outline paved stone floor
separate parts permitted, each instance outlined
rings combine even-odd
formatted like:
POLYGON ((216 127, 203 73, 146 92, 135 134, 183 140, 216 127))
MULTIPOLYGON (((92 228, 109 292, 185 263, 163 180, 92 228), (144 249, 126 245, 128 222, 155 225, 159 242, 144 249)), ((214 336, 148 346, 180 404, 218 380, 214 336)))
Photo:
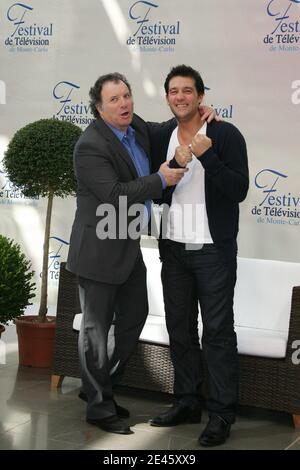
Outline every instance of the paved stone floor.
MULTIPOLYGON (((18 355, 14 327, 9 327, 2 337, 0 363, 0 449, 14 450, 23 449, 59 450, 91 449, 106 450, 139 450, 205 450, 197 445, 197 438, 207 422, 207 413, 203 415, 202 424, 182 425, 171 428, 153 428, 147 423, 150 417, 170 406, 169 398, 164 395, 122 389, 116 394, 117 401, 131 411, 130 423, 134 434, 123 436, 103 432, 85 422, 85 404, 77 397, 80 385, 80 380, 66 377, 60 390, 50 390, 50 371, 46 369, 35 369, 18 366, 18 355), (6 359, 3 352, 5 346, 6 359)), ((227 442, 215 449, 275 449, 300 450, 300 432, 295 431, 290 415, 251 408, 241 408, 236 424, 232 428, 231 435, 227 442)))

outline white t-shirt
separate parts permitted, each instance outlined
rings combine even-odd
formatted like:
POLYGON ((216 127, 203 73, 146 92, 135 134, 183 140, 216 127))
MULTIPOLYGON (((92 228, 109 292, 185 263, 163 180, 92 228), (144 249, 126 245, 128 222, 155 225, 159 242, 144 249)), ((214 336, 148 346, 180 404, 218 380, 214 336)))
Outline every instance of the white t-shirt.
MULTIPOLYGON (((172 202, 168 216, 166 237, 174 241, 193 244, 213 243, 209 228, 205 200, 205 185, 204 168, 197 158, 193 156, 192 161, 188 163, 187 167, 189 170, 177 185, 173 193, 172 202)), ((167 160, 171 160, 174 156, 176 147, 180 145, 178 139, 178 127, 176 127, 173 132, 170 139, 167 156, 167 160)), ((207 122, 199 129, 199 134, 206 134, 207 122)))

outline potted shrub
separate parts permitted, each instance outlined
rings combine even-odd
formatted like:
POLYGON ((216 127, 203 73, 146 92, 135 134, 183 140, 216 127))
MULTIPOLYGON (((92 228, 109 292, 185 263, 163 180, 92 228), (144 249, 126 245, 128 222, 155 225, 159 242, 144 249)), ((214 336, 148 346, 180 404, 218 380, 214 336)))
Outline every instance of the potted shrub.
POLYGON ((9 321, 14 320, 24 314, 25 308, 32 303, 30 301, 34 296, 35 284, 32 280, 34 273, 31 269, 31 263, 21 251, 20 246, 5 236, 0 235, 0 335, 5 330, 5 326, 9 321))
POLYGON ((48 199, 45 225, 41 282, 41 294, 38 315, 31 317, 27 316, 21 320, 16 321, 20 347, 20 339, 25 329, 27 337, 29 329, 35 329, 35 336, 41 331, 41 335, 50 327, 52 340, 49 339, 49 346, 48 360, 42 360, 41 346, 47 343, 44 339, 40 341, 30 339, 27 346, 33 355, 31 359, 22 359, 22 364, 38 367, 50 367, 52 363, 55 317, 47 317, 49 239, 50 235, 52 208, 54 196, 65 197, 75 192, 76 184, 73 169, 73 152, 74 146, 82 131, 79 127, 66 121, 61 121, 53 119, 41 119, 18 130, 12 138, 9 144, 3 160, 5 170, 11 182, 27 197, 44 197, 48 199))

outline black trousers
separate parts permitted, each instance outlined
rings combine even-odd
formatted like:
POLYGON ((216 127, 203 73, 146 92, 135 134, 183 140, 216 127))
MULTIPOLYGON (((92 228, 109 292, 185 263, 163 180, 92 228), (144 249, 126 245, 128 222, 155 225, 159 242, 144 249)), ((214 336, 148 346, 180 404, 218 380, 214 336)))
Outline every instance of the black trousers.
POLYGON ((186 249, 185 244, 165 240, 161 251, 162 267, 162 278, 167 327, 170 339, 170 351, 175 373, 174 392, 177 400, 194 406, 200 398, 203 379, 200 366, 200 351, 198 331, 198 300, 200 305, 203 327, 202 348, 208 371, 208 393, 207 408, 210 415, 217 414, 223 417, 231 423, 235 420, 236 408, 238 397, 238 361, 236 335, 234 330, 233 307, 233 298, 236 279, 236 244, 231 244, 228 250, 223 250, 212 244, 203 245, 202 249, 194 250, 186 249))
POLYGON ((88 399, 87 410, 87 419, 101 419, 116 414, 115 405, 113 399, 113 385, 119 381, 127 361, 135 347, 147 317, 148 311, 148 303, 146 281, 146 269, 141 252, 131 274, 124 284, 120 285, 107 284, 81 278, 79 280, 79 287, 80 301, 83 315, 79 337, 79 355, 83 390, 88 399))

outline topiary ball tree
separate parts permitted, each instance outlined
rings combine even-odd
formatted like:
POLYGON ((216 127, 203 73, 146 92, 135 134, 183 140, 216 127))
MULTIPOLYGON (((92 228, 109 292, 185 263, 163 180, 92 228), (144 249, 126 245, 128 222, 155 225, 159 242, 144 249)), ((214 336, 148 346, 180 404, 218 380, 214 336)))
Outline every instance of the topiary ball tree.
POLYGON ((11 182, 27 197, 47 197, 48 199, 43 250, 43 259, 41 285, 41 296, 39 312, 39 321, 45 321, 47 312, 48 280, 48 264, 49 244, 51 220, 53 200, 54 196, 65 197, 73 193, 76 188, 76 183, 73 170, 73 149, 82 131, 79 127, 69 122, 52 119, 42 119, 27 125, 16 132, 9 144, 3 160, 5 169, 11 182))
POLYGON ((30 299, 34 297, 35 283, 31 281, 35 273, 31 269, 31 263, 21 251, 20 246, 4 236, 0 235, 0 323, 4 325, 9 321, 19 317, 23 314, 26 307, 31 304, 30 299))

